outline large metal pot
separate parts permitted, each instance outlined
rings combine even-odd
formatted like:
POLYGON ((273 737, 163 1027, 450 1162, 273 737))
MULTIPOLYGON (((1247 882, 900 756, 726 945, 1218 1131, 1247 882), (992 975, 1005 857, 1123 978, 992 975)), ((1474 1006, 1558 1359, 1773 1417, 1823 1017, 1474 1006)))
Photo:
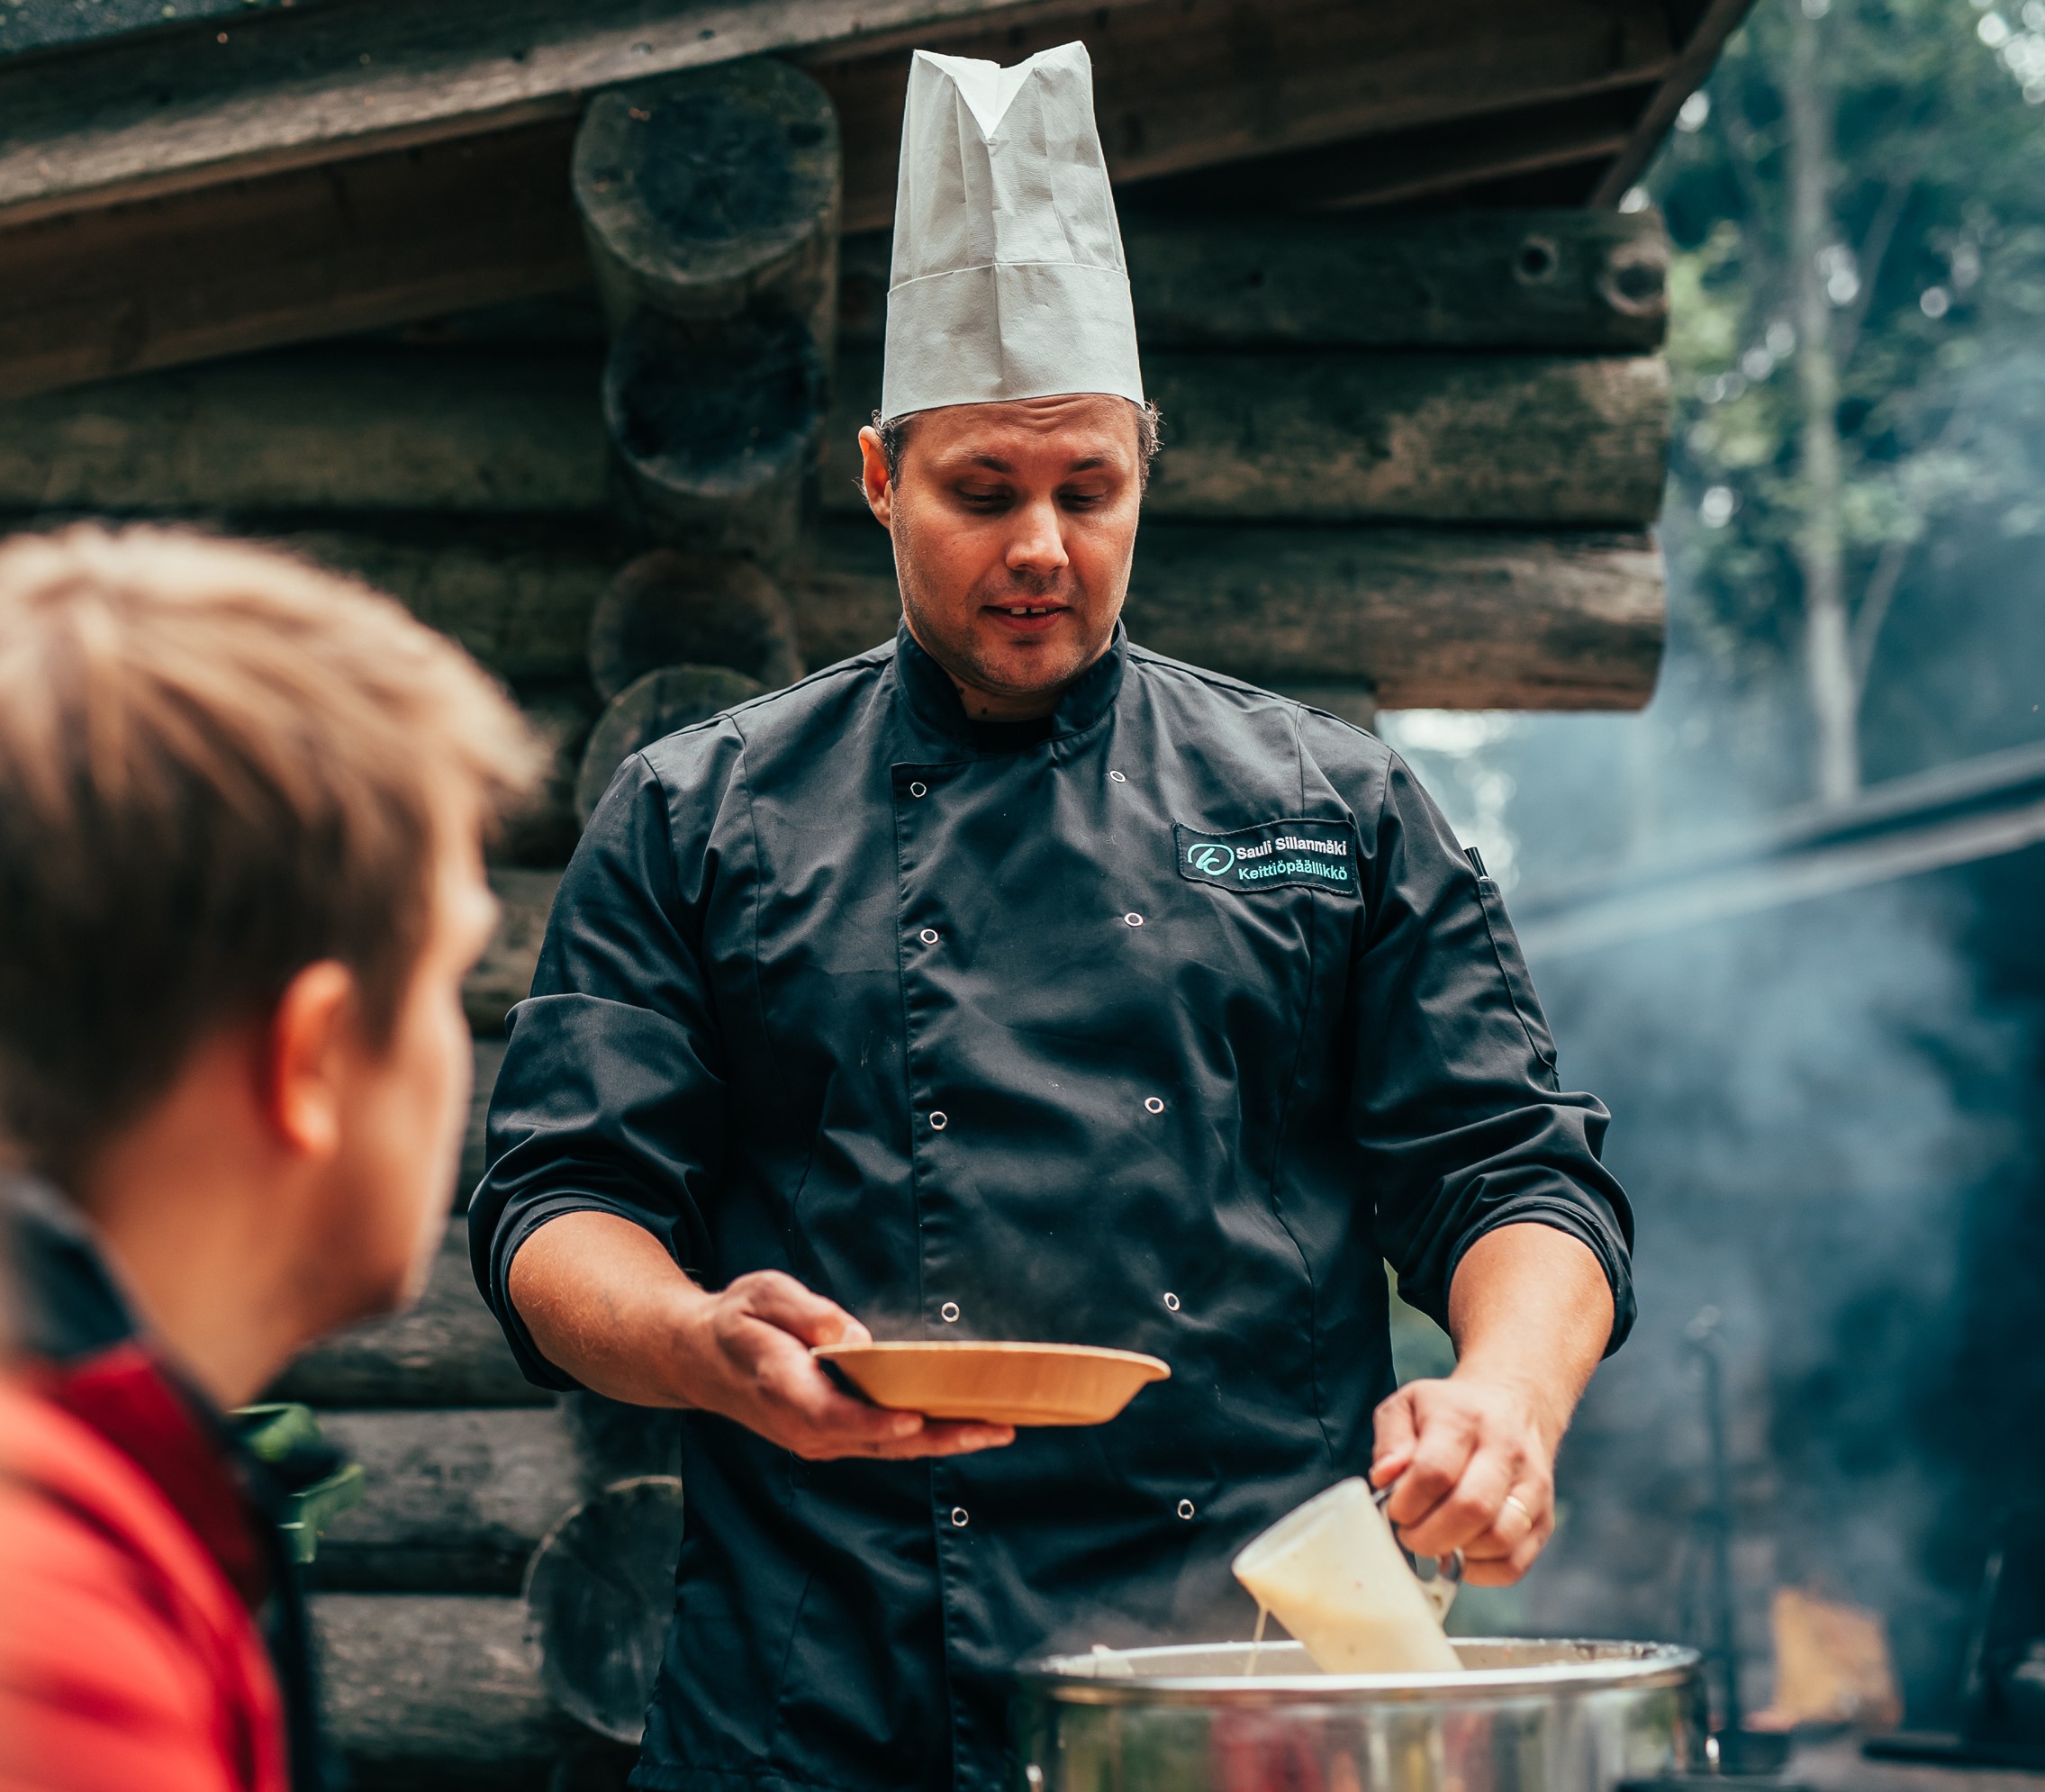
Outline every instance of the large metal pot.
POLYGON ((1298 1643, 1265 1643, 1252 1665, 1247 1643, 1102 1652, 1036 1662, 1018 1673, 1015 1733, 1025 1792, 1610 1792, 1621 1781, 1703 1767, 1705 1698, 1697 1652, 1669 1645, 1591 1642, 1456 1639, 1465 1671, 1456 1675, 1332 1676, 1318 1673, 1298 1643))

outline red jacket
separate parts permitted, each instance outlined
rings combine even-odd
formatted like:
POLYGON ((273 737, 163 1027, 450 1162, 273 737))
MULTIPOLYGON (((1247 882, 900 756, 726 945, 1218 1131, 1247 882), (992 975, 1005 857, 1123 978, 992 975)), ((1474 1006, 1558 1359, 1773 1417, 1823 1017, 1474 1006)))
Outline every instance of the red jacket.
POLYGON ((164 1368, 137 1328, 86 1228, 50 1192, 0 1179, 0 1244, 14 1272, 10 1313, 18 1350, 14 1380, 0 1379, 0 1792, 289 1792, 294 1781, 309 1792, 323 1779, 303 1632, 303 1601, 271 1512, 276 1492, 206 1400, 164 1368))
MULTIPOLYGON (((3 1792, 288 1792, 290 1783, 280 1697, 267 1650, 243 1592, 170 1496, 126 1451, 44 1393, 21 1387, 0 1388, 0 1456, 7 1480, 0 1494, 0 1769, 3 1792)), ((136 1350, 128 1363, 95 1363, 107 1383, 127 1378, 122 1402, 163 1443, 192 1425, 136 1350)), ((184 1493, 204 1488, 204 1458, 186 1453, 184 1493)), ((234 1488, 222 1478, 214 1517, 238 1510, 234 1488)))

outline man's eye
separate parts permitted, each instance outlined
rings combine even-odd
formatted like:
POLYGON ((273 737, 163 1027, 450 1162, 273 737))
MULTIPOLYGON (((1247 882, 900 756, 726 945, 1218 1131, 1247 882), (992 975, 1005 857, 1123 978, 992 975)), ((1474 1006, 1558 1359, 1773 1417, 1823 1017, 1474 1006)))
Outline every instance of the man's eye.
POLYGON ((959 497, 969 506, 982 510, 999 508, 1007 502, 1009 495, 1005 489, 963 487, 959 489, 959 497))
POLYGON ((1091 490, 1070 491, 1061 494, 1063 502, 1068 509, 1084 511, 1099 507, 1106 501, 1108 493, 1102 491, 1091 490))

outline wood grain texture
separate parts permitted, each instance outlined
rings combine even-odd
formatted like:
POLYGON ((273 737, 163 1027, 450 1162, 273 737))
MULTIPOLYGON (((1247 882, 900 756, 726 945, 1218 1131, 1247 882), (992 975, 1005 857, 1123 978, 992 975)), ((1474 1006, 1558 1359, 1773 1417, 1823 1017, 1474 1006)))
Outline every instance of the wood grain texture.
MULTIPOLYGON (((1253 355, 1154 351, 1145 356, 1145 390, 1163 413, 1164 446, 1144 501, 1146 519, 1315 521, 1416 520, 1581 526, 1641 526, 1660 511, 1669 426, 1667 364, 1653 357, 1318 353, 1253 355)), ((841 355, 837 403, 826 434, 825 503, 846 514, 864 511, 855 436, 881 389, 878 355, 841 355)))
MULTIPOLYGON (((363 1408, 433 1408, 453 1407, 540 1407, 553 1404, 554 1394, 526 1382, 475 1285, 467 1254, 466 1221, 457 1218, 451 1225, 422 1297, 407 1313, 353 1328, 319 1344, 295 1359, 273 1387, 270 1398, 300 1401, 328 1412, 363 1408)), ((544 907, 511 902, 522 921, 544 919, 544 907)))
POLYGON ((465 1792, 486 1787, 524 1792, 546 1787, 554 1756, 575 1742, 575 1727, 554 1708, 540 1685, 536 1658, 527 1641, 524 1603, 511 1597, 331 1592, 314 1595, 311 1602, 329 1731, 354 1769, 357 1784, 384 1792, 465 1792))
POLYGON ((1668 239, 1659 214, 1509 209, 1328 219, 1145 219, 1140 213, 1124 234, 1142 339, 1159 348, 1480 348, 1616 353, 1657 348, 1666 333, 1668 239))
MULTIPOLYGON (((600 519, 533 522, 525 519, 428 517, 413 527, 386 514, 377 529, 269 529, 260 516, 249 519, 244 529, 395 597, 422 620, 451 637, 499 676, 523 684, 550 684, 584 676, 591 620, 606 587, 617 532, 600 519)), ((469 454, 475 486, 490 481, 495 448, 479 439, 454 450, 469 454)), ((471 484, 452 455, 440 464, 449 486, 471 484)))
MULTIPOLYGON (((1666 334, 1668 240, 1660 214, 1543 209, 1323 217, 1154 214, 1140 204, 1124 210, 1122 231, 1140 339, 1146 355, 1163 350, 1476 348, 1625 353, 1655 349, 1666 334)), ((884 231, 846 237, 841 253, 839 342, 845 349, 878 348, 883 340, 891 240, 884 231)))
POLYGON ((41 67, 0 69, 0 218, 13 222, 574 114, 586 91, 765 51, 801 51, 831 92, 845 128, 846 226, 879 225, 891 214, 907 42, 1008 62, 1078 35, 1095 59, 1097 103, 1110 172, 1123 181, 1660 79, 1675 58, 1661 9, 1648 0, 1550 0, 1537 9, 1491 0, 1447 10, 1419 2, 1360 7, 1349 0, 1147 0, 1078 7, 1067 1, 997 7, 964 0, 757 0, 752 5, 641 6, 596 0, 566 14, 539 0, 418 8, 400 0, 356 0, 341 16, 323 7, 253 17, 220 44, 211 33, 104 46, 41 67))
MULTIPOLYGON (((1202 523, 1158 518, 1141 530, 1128 616, 1136 638, 1164 652, 1270 686, 1373 687, 1381 705, 1552 709, 1639 707, 1651 694, 1661 640, 1663 593, 1660 555, 1642 537, 1595 531, 1202 523)), ((815 564, 784 581, 802 661, 813 669, 891 638, 900 612, 886 535, 869 520, 847 516, 826 524, 815 564)), ((498 1033, 505 1010, 528 993, 539 941, 538 925, 520 932, 510 919, 467 985, 467 1009, 479 1034, 498 1033)), ((554 873, 505 869, 495 873, 501 891, 520 882, 550 896, 554 873)), ((572 578, 585 592, 606 573, 610 562, 595 557, 572 578)), ((564 658, 582 649, 587 634, 577 622, 554 649, 564 658)), ((576 604, 535 604, 533 613, 577 618, 576 604)))
POLYGON ((1752 7, 1753 0, 1706 0, 1706 4, 1691 8, 1694 17, 1683 39, 1680 50, 1638 120, 1629 138, 1590 195, 1590 204, 1600 206, 1614 205, 1640 176, 1668 133, 1685 99, 1705 82, 1724 43, 1752 7))
MULTIPOLYGON (((1660 553, 1642 536, 1598 531, 1203 523, 1160 518, 1143 526, 1129 605, 1130 627, 1146 646, 1276 688, 1374 688, 1380 705, 1554 709, 1639 708, 1651 694, 1660 651, 1664 596, 1660 553)), ((815 564, 784 581, 802 661, 813 669, 891 638, 900 612, 886 535, 869 520, 846 515, 826 524, 815 564)), ((504 1010, 528 993, 540 934, 508 923, 467 986, 471 1022, 484 1034, 498 1031, 504 1010)), ((500 871, 500 891, 520 879, 550 897, 553 873, 500 871)), ((581 646, 580 631, 562 640, 563 656, 581 646)), ((595 571, 575 575, 585 589, 595 571)))
MULTIPOLYGON (((1007 6, 982 0, 592 0, 566 10, 546 0, 502 0, 420 6, 412 0, 355 0, 344 9, 322 6, 252 15, 220 42, 213 29, 119 43, 0 70, 0 215, 16 221, 366 153, 404 148, 536 120, 573 116, 593 89, 739 58, 824 45, 856 48, 942 40, 948 24, 1072 12, 1068 0, 1007 6)), ((1090 12, 1110 11, 1118 0, 1096 0, 1090 12)))
MULTIPOLYGON (((571 122, 549 122, 326 165, 0 230, 0 263, 14 276, 0 290, 0 398, 584 285, 590 271, 568 186, 571 122)), ((1316 341, 1334 346, 1486 345, 1619 349, 1655 347, 1666 319, 1659 283, 1615 303, 1613 256, 1626 256, 1624 281, 1642 279, 1640 249, 1653 220, 1586 210, 1525 218, 1481 211, 1334 223, 1248 215, 1145 221, 1140 193, 1123 218, 1140 326, 1146 348, 1226 339, 1316 341), (1553 277, 1516 277, 1517 230, 1540 232, 1561 251, 1553 277)), ((1632 131, 1639 95, 1624 89, 1517 113, 1331 145, 1206 171, 1182 197, 1199 206, 1282 192, 1321 204, 1377 202, 1616 149, 1632 131)), ((873 288, 885 292, 887 240, 867 232, 848 239, 840 320, 879 341, 873 288)))
MULTIPOLYGON (((1451 118, 1288 150, 1178 176, 1138 189, 1150 201, 1203 208, 1256 211, 1268 205, 1271 194, 1284 193, 1290 205, 1309 212, 1332 213, 1460 195, 1485 184, 1540 172, 1574 170, 1579 176, 1572 192, 1559 188, 1548 204, 1570 205, 1589 194, 1604 167, 1627 143, 1660 83, 1651 80, 1594 92, 1541 98, 1486 112, 1480 118, 1451 118)), ((1488 202, 1481 200, 1462 209, 1479 213, 1488 202)))
POLYGON ((774 565, 799 546, 812 493, 826 412, 828 372, 810 319, 763 311, 718 323, 692 324, 642 309, 617 332, 606 360, 602 385, 602 414, 630 512, 646 535, 691 551, 747 554, 774 565))
MULTIPOLYGON (((1158 518, 1141 531, 1128 618, 1138 640, 1180 657, 1270 686, 1373 687, 1381 706, 1636 709, 1651 695, 1661 647, 1663 590, 1660 555, 1643 537, 1591 531, 1201 523, 1158 518)), ((802 661, 813 669, 891 638, 900 612, 885 535, 871 522, 846 516, 826 527, 819 562, 785 580, 802 661)), ((537 930, 494 944, 466 987, 467 1010, 479 1033, 498 1033, 506 1009, 527 995, 539 942, 537 930)), ((552 873, 502 869, 499 880, 529 879, 550 891, 552 873)), ((601 580, 608 561, 572 574, 581 592, 601 580)), ((578 627, 559 638, 561 657, 581 650, 586 635, 578 627)), ((535 610, 572 617, 577 607, 566 602, 535 610)))
POLYGON ((0 507, 166 511, 356 511, 510 512, 596 511, 606 502, 606 448, 599 396, 600 360, 587 349, 452 352, 331 344, 317 349, 286 350, 114 381, 74 393, 53 393, 0 405, 0 507))
POLYGON ((1170 448, 1159 462, 1145 506, 1156 518, 1360 521, 1376 520, 1625 526, 1651 522, 1660 510, 1669 428, 1669 373, 1659 357, 1382 356, 1247 357, 1153 357, 1145 384, 1171 425, 1170 448))
MULTIPOLYGON (((305 550, 388 587, 510 678, 575 676, 591 611, 610 573, 598 517, 608 492, 596 357, 581 348, 542 354, 367 348, 332 352, 284 351, 0 405, 0 506, 234 513, 338 511, 421 512, 421 526, 381 546, 364 533, 295 531, 305 550), (470 532, 427 523, 426 513, 519 517, 518 525, 470 532), (584 528, 534 529, 534 513, 584 518, 584 528)), ((1167 418, 1166 451, 1150 502, 1153 515, 1344 520, 1377 518, 1572 523, 1647 521, 1659 509, 1667 430, 1666 372, 1651 357, 1181 353, 1159 348, 1145 355, 1146 377, 1167 418)), ((879 394, 878 357, 847 350, 826 431, 825 502, 841 511, 857 508, 855 432, 879 394)), ((768 468, 801 470, 795 449, 768 468)), ((710 477, 691 470, 692 493, 710 477)))
POLYGON ((95 208, 0 231, 0 399, 123 374, 405 321, 585 285, 590 267, 567 186, 572 120, 222 184, 202 192, 95 208))
POLYGON ((620 328, 643 306, 691 321, 729 318, 768 300, 828 327, 836 277, 840 158, 837 121, 828 98, 812 79, 782 62, 763 59, 691 71, 599 95, 588 105, 576 136, 572 180, 598 286, 613 328, 620 328))
POLYGON ((321 1414, 321 1433, 366 1470, 365 1499, 327 1528, 311 1572, 315 1585, 338 1590, 517 1593, 529 1560, 549 1528, 589 1493, 566 1412, 550 1407, 366 1411, 321 1414))
MULTIPOLYGON (((1506 0, 1471 0, 1453 8, 1422 4, 1355 5, 1353 0, 1155 0, 1075 21, 1063 18, 947 34, 946 50, 1008 63, 1078 35, 1094 61, 1096 106, 1108 167, 1117 181, 1137 180, 1378 132, 1642 83, 1662 74, 1675 56, 1661 7, 1643 0, 1545 0, 1537 7, 1506 0)), ((837 105, 846 146, 845 228, 873 229, 891 219, 905 84, 900 53, 849 58, 833 50, 810 61, 837 105)))
MULTIPOLYGON (((1593 532, 1271 527, 1159 523, 1142 529, 1126 613, 1132 638, 1154 650, 1264 685, 1368 686, 1382 707, 1624 710, 1640 708, 1651 695, 1660 657, 1666 611, 1660 552, 1646 536, 1593 532)), ((864 650, 891 635, 900 607, 879 529, 846 522, 825 531, 823 572, 791 592, 806 653, 813 665, 864 650)))
POLYGON ((846 227, 879 227, 892 216, 906 42, 1009 60, 1077 34, 1090 45, 1108 165, 1123 183, 1238 163, 1214 191, 1310 204, 1376 204, 1619 149, 1628 167, 1703 74, 1745 0, 1722 0, 1688 46, 1678 47, 1652 0, 1555 0, 1536 9, 1478 0, 1475 10, 1331 0, 1134 0, 1081 8, 1064 0, 991 8, 974 0, 880 0, 858 9, 830 0, 647 9, 602 0, 566 15, 537 0, 481 9, 357 0, 341 18, 324 7, 249 16, 220 44, 211 31, 88 48, 41 64, 0 69, 0 259, 14 275, 0 295, 0 396, 556 290, 587 277, 567 184, 568 132, 587 90, 774 50, 800 49, 836 98, 845 131, 846 227))

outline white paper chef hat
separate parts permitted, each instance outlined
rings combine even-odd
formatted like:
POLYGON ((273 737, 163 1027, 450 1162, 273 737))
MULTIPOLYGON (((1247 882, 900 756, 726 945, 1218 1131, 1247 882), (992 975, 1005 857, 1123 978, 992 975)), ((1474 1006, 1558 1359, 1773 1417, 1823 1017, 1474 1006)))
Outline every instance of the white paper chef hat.
POLYGON ((882 412, 889 418, 940 406, 1081 393, 1117 394, 1141 403, 1143 394, 1126 260, 1093 111, 1090 58, 1077 41, 1043 51, 1015 66, 917 51, 910 65, 901 149, 888 312, 882 412))

